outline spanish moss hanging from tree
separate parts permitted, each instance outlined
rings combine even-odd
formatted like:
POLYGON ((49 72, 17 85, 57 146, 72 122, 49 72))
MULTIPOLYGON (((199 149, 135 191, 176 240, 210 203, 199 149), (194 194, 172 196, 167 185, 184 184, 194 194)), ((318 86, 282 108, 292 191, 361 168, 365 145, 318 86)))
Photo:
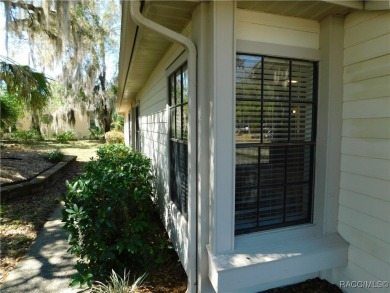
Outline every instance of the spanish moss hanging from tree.
POLYGON ((116 78, 108 78, 107 61, 109 57, 118 55, 119 3, 111 0, 99 1, 86 0, 80 1, 62 1, 41 0, 32 2, 18 1, 4 1, 4 14, 6 21, 6 36, 5 41, 8 54, 13 55, 17 53, 10 47, 11 39, 14 43, 23 39, 28 42, 29 52, 29 61, 32 67, 41 68, 45 71, 61 68, 58 78, 64 89, 65 106, 61 115, 75 109, 81 109, 83 113, 94 112, 97 116, 100 124, 104 131, 109 131, 116 102, 116 78))

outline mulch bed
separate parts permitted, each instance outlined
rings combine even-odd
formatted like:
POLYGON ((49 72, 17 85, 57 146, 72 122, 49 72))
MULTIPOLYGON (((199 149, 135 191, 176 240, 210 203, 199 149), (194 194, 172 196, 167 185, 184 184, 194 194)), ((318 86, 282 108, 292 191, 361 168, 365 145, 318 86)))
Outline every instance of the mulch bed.
POLYGON ((26 181, 34 177, 53 166, 55 164, 48 161, 39 153, 35 151, 15 149, 6 149, 0 151, 1 162, 0 177, 0 185, 2 186, 9 185, 15 183, 26 181))

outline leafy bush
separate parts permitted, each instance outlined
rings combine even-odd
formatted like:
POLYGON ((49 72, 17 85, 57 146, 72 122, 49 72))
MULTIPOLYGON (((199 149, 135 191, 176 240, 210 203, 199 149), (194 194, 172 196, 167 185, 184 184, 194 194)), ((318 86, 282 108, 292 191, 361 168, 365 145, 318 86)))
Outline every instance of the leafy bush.
POLYGON ((42 135, 36 130, 17 130, 11 134, 11 138, 22 142, 30 142, 39 141, 43 140, 42 135))
POLYGON ((123 131, 124 127, 124 116, 121 115, 117 113, 116 112, 113 116, 113 121, 110 126, 111 131, 112 130, 119 131, 123 131))
POLYGON ((43 155, 45 159, 51 162, 55 163, 59 162, 63 160, 65 156, 60 150, 56 150, 52 151, 43 155))
POLYGON ((70 141, 71 140, 75 140, 76 138, 76 137, 73 131, 70 130, 56 136, 57 141, 61 143, 66 143, 70 141))
POLYGON ((89 138, 93 140, 97 140, 105 138, 104 137, 104 132, 98 128, 89 128, 90 133, 89 138))
POLYGON ((109 144, 124 143, 124 136, 123 132, 121 132, 113 130, 114 131, 110 131, 105 134, 105 138, 107 143, 109 144))
POLYGON ((132 153, 128 147, 118 144, 101 146, 97 151, 98 159, 87 163, 80 178, 67 184, 68 191, 65 200, 65 207, 63 214, 64 227, 69 233, 70 252, 82 259, 75 265, 79 273, 73 278, 72 285, 91 285, 93 280, 103 280, 113 269, 118 272, 127 268, 138 273, 146 270, 146 265, 162 262, 166 256, 164 252, 167 246, 162 237, 158 236, 158 227, 155 218, 155 210, 151 199, 152 191, 151 160, 138 153, 132 153))
POLYGON ((22 108, 19 101, 18 101, 16 96, 5 94, 3 94, 0 89, 0 128, 4 129, 8 127, 14 127, 17 121, 22 115, 22 108))
POLYGON ((91 288, 91 292, 102 293, 135 293, 138 287, 142 285, 145 279, 146 275, 144 274, 138 278, 131 284, 130 278, 130 274, 125 271, 123 278, 119 276, 113 271, 107 283, 105 284, 101 282, 97 281, 95 285, 91 288))

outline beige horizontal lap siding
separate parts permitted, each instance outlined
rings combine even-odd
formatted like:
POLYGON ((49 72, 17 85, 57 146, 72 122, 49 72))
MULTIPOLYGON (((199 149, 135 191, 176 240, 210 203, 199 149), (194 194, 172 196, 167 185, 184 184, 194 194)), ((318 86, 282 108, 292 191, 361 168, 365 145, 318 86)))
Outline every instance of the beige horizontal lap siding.
POLYGON ((140 112, 140 116, 139 123, 141 135, 142 152, 152 159, 153 163, 158 167, 167 172, 168 158, 167 142, 168 128, 168 115, 167 111, 168 99, 168 78, 166 74, 166 68, 175 60, 182 50, 182 49, 177 46, 173 46, 165 55, 150 77, 148 81, 137 96, 140 112))
POLYGON ((137 101, 139 108, 139 120, 141 147, 141 151, 152 160, 153 172, 156 178, 155 182, 156 199, 161 216, 174 246, 185 269, 188 271, 188 245, 186 224, 173 213, 172 203, 169 194, 169 153, 168 136, 169 132, 168 89, 168 75, 167 70, 177 59, 183 53, 184 49, 178 45, 172 45, 167 51, 137 96, 137 101))
POLYGON ((266 43, 315 49, 319 49, 319 37, 320 27, 318 22, 301 18, 284 16, 267 13, 237 9, 236 20, 237 18, 236 35, 237 40, 256 41, 266 43))
MULTIPOLYGON (((390 12, 355 12, 346 17, 345 24, 344 55, 344 91, 341 172, 339 218, 339 233, 350 243, 348 267, 336 271, 338 281, 390 281, 390 12)), ((376 292, 374 288, 360 288, 357 292, 376 292)), ((350 288, 346 291, 356 291, 350 288)))

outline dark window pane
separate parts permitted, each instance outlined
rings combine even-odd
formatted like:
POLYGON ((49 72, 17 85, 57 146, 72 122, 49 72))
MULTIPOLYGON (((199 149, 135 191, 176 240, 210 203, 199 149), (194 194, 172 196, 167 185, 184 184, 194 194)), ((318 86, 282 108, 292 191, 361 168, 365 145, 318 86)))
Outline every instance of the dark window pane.
POLYGON ((251 189, 249 190, 243 190, 238 192, 236 196, 236 204, 235 225, 236 229, 244 229, 253 228, 257 226, 257 189, 251 189))
POLYGON ((261 103, 254 101, 236 101, 236 142, 242 143, 255 142, 260 142, 261 128, 261 103))
POLYGON ((183 118, 183 140, 186 141, 188 140, 188 104, 184 104, 182 107, 183 114, 182 112, 183 118))
POLYGON ((236 59, 236 93, 237 99, 261 99, 261 66, 262 66, 261 62, 262 58, 260 56, 238 55, 236 59))
POLYGON ((236 177, 235 181, 236 195, 236 233, 238 234, 310 222, 311 218, 311 199, 312 195, 315 140, 313 127, 316 116, 314 103, 315 89, 314 77, 316 65, 312 62, 272 57, 252 56, 238 53, 236 61, 236 177))
POLYGON ((260 226, 273 225, 283 223, 284 207, 284 192, 282 187, 271 187, 267 188, 260 189, 259 208, 259 222, 260 226))
POLYGON ((176 74, 176 104, 181 104, 182 102, 182 89, 181 80, 182 82, 181 70, 179 70, 176 74))
POLYGON ((308 219, 309 215, 309 187, 308 183, 303 185, 291 185, 287 187, 286 204, 286 222, 292 221, 296 221, 308 219))
POLYGON ((181 113, 182 108, 183 107, 180 106, 176 107, 176 116, 175 114, 176 120, 176 138, 181 140, 182 138, 182 111, 181 113))
POLYGON ((171 138, 175 138, 176 137, 176 133, 175 120, 176 122, 175 116, 176 108, 171 108, 170 111, 170 136, 171 138))
POLYGON ((262 160, 260 167, 260 185, 262 186, 279 184, 283 184, 285 180, 285 147, 270 147, 268 148, 262 148, 262 154, 268 155, 266 159, 262 160), (267 149, 268 153, 265 152, 267 149))
POLYGON ((183 69, 183 103, 187 103, 188 101, 188 69, 186 64, 183 69))
POLYGON ((313 101, 313 62, 301 61, 293 60, 292 62, 291 93, 291 99, 294 101, 298 100, 299 101, 303 100, 304 101, 313 101))
POLYGON ((250 186, 257 187, 258 183, 258 148, 236 148, 236 188, 242 188, 250 186))
POLYGON ((289 60, 265 57, 264 60, 264 99, 283 100, 289 100, 289 60))
POLYGON ((268 102, 264 102, 263 117, 263 131, 265 132, 264 136, 265 138, 263 142, 265 143, 288 142, 289 120, 289 107, 288 103, 268 102))
POLYGON ((170 80, 170 105, 173 106, 176 104, 175 99, 175 77, 173 76, 171 76, 169 80, 170 80))
POLYGON ((310 178, 311 156, 311 148, 310 144, 305 146, 292 146, 288 147, 287 156, 287 183, 296 182, 308 182, 310 178))
POLYGON ((188 74, 187 65, 185 65, 169 77, 170 85, 170 101, 171 105, 170 114, 170 123, 171 127, 170 132, 170 195, 172 200, 183 215, 187 218, 188 192, 188 148, 185 142, 188 138, 188 74), (176 97, 172 100, 172 95, 176 97), (183 104, 183 100, 186 102, 183 104))
POLYGON ((290 141, 306 141, 308 142, 312 140, 312 129, 313 113, 313 109, 312 104, 298 103, 300 104, 296 103, 291 105, 291 124, 290 141))
POLYGON ((171 141, 171 196, 173 200, 177 205, 180 211, 185 214, 187 213, 187 205, 188 187, 187 176, 188 162, 188 158, 187 145, 182 143, 171 141))

